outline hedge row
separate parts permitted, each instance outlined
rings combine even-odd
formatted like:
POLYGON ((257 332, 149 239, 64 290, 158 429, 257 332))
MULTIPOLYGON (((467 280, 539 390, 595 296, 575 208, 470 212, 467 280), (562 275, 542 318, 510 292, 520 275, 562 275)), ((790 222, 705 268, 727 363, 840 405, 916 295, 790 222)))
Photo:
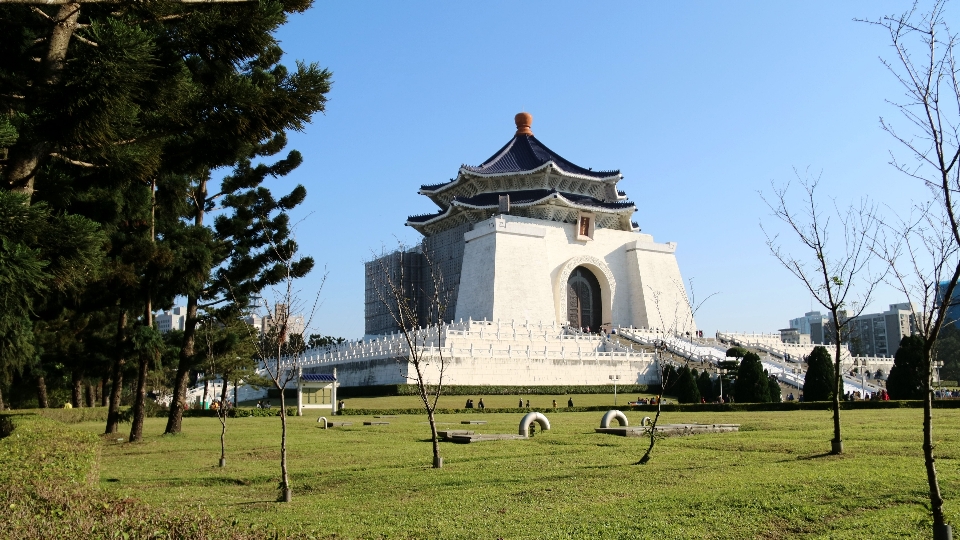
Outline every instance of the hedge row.
MULTIPOLYGON (((779 403, 687 404, 666 403, 661 406, 663 412, 730 412, 755 411, 832 410, 832 402, 783 402, 779 403)), ((527 408, 445 409, 437 409, 436 414, 463 414, 524 413, 534 410, 547 413, 554 412, 589 412, 610 410, 611 406, 590 406, 588 407, 527 408)), ((841 402, 841 409, 847 410, 862 409, 923 408, 923 402, 918 400, 914 401, 865 401, 841 402)), ((351 415, 381 415, 426 414, 424 408, 406 408, 404 409, 347 409, 345 413, 351 415)), ((656 412, 658 406, 652 405, 622 406, 617 408, 622 411, 656 412)), ((956 400, 938 400, 934 402, 934 408, 960 408, 960 399, 956 400)))
MULTIPOLYGON (((92 421, 106 423, 108 408, 104 407, 95 408, 59 409, 32 409, 28 411, 23 411, 23 414, 34 414, 68 424, 92 421)), ((246 408, 232 408, 228 417, 270 417, 279 415, 279 407, 274 407, 270 409, 246 408)), ((213 418, 217 417, 217 411, 209 409, 200 409, 195 408, 184 410, 183 417, 206 417, 213 418)), ((156 406, 150 407, 145 411, 147 417, 166 418, 169 412, 168 408, 156 406)), ((132 408, 123 406, 120 410, 120 422, 129 424, 132 416, 132 408)), ((288 415, 296 415, 296 407, 287 407, 288 415)))
MULTIPOLYGON (((234 408, 229 410, 228 417, 233 418, 256 417, 272 417, 279 416, 280 412, 280 407, 273 407, 269 409, 251 408, 234 408)), ((214 418, 218 416, 218 411, 209 409, 190 409, 184 412, 184 417, 205 417, 214 418)), ((287 415, 292 416, 296 415, 297 407, 287 407, 287 415)))
MULTIPOLYGON (((462 396, 491 395, 560 395, 583 394, 602 394, 613 393, 613 385, 578 385, 532 386, 483 385, 448 385, 443 387, 442 391, 443 395, 462 396)), ((417 385, 386 385, 355 387, 342 387, 337 390, 338 398, 375 397, 417 395, 418 391, 417 385)), ((652 386, 626 384, 628 385, 617 385, 618 392, 629 393, 648 393, 657 388, 652 386)))

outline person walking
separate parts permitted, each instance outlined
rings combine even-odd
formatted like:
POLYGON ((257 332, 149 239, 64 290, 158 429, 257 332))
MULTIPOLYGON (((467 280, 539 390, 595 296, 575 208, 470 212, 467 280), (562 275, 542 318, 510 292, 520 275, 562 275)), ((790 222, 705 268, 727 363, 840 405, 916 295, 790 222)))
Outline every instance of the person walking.
POLYGON ((567 403, 568 408, 572 408, 574 406, 572 398, 572 395, 568 400, 568 405, 567 403))

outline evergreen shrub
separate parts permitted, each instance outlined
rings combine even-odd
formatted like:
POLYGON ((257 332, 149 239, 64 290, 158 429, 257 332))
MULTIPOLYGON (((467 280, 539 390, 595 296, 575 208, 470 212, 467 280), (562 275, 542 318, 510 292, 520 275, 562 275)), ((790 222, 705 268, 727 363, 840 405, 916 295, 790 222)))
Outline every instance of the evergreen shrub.
POLYGON ((894 358, 894 364, 889 373, 886 386, 891 399, 922 399, 924 392, 925 367, 923 357, 923 339, 919 336, 907 336, 902 339, 894 358))
POLYGON ((835 368, 829 351, 823 346, 816 346, 807 358, 807 369, 804 381, 803 392, 805 401, 827 401, 832 400, 835 387, 835 368))
POLYGON ((768 376, 764 370, 759 356, 752 352, 746 352, 738 368, 736 383, 734 387, 735 402, 743 403, 764 403, 770 401, 768 376))
POLYGON ((700 403, 701 399, 700 393, 697 384, 690 369, 686 366, 682 366, 677 372, 677 381, 673 393, 679 403, 700 403))

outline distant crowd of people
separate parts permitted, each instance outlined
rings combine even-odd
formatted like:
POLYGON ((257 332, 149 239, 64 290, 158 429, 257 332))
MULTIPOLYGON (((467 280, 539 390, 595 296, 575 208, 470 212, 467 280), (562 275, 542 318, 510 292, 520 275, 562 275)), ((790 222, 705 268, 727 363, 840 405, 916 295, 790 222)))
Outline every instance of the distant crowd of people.
POLYGON ((218 398, 209 403, 202 403, 202 408, 217 411, 222 409, 228 411, 234 408, 235 404, 232 400, 227 400, 223 402, 218 398))
MULTIPOLYGON (((467 399, 465 406, 465 408, 466 408, 470 409, 475 408, 475 405, 473 399, 467 399)), ((482 397, 480 399, 476 407, 480 409, 485 409, 485 405, 482 397)))
POLYGON ((889 395, 885 389, 882 389, 878 392, 873 392, 875 393, 857 391, 847 392, 844 395, 844 401, 858 401, 862 400, 873 401, 887 401, 890 399, 889 395))
MULTIPOLYGON (((473 398, 468 398, 465 404, 465 408, 470 409, 478 408, 479 409, 485 409, 485 404, 483 398, 480 398, 478 402, 474 402, 473 398)), ((523 398, 519 398, 518 404, 518 408, 531 408, 531 404, 530 399, 524 400, 523 398)), ((573 399, 569 396, 567 404, 567 407, 570 408, 574 407, 573 399)), ((557 399, 552 399, 552 407, 557 409, 558 405, 557 399)))

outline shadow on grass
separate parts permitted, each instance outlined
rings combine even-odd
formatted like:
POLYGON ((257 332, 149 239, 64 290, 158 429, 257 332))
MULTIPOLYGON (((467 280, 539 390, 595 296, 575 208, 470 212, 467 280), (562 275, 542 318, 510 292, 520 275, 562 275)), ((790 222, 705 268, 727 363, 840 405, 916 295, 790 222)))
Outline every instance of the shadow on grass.
POLYGON ((803 456, 797 456, 796 460, 811 460, 830 457, 835 455, 828 452, 823 453, 815 454, 803 456))
POLYGON ((265 500, 259 500, 242 502, 230 503, 223 505, 229 507, 247 507, 264 509, 269 508, 278 503, 277 499, 267 499, 265 500))

